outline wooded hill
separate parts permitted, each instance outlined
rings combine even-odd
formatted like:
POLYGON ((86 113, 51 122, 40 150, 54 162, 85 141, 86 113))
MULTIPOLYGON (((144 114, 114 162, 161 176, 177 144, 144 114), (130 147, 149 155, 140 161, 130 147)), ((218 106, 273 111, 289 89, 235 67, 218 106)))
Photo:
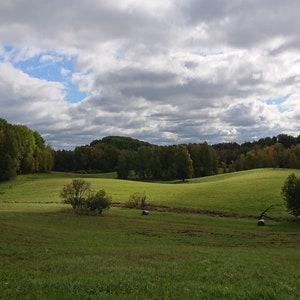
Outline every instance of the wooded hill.
POLYGON ((126 179, 133 176, 143 179, 180 179, 184 180, 188 178, 212 175, 218 173, 218 162, 216 154, 213 148, 206 143, 200 144, 188 145, 157 146, 128 137, 110 136, 99 140, 95 140, 89 145, 77 147, 72 151, 60 150, 55 152, 55 165, 54 169, 58 171, 73 171, 106 172, 117 171, 119 178, 126 179))
POLYGON ((273 137, 268 137, 255 141, 241 144, 235 143, 221 143, 209 146, 206 142, 164 146, 155 145, 129 137, 109 136, 93 141, 88 145, 78 146, 73 150, 60 150, 54 151, 49 145, 45 145, 45 142, 39 133, 31 130, 25 126, 9 124, 6 120, 0 118, 0 181, 8 180, 19 174, 56 171, 77 172, 117 172, 119 178, 125 179, 134 177, 145 180, 158 179, 166 180, 177 179, 184 180, 193 177, 209 176, 222 172, 231 172, 265 167, 278 168, 293 168, 300 169, 300 136, 296 137, 284 134, 273 137))
POLYGON ((55 170, 62 171, 76 171, 80 170, 90 172, 98 171, 103 172, 117 171, 119 178, 128 178, 131 171, 134 171, 134 175, 143 179, 186 179, 192 177, 198 177, 216 174, 219 172, 231 172, 259 168, 300 168, 300 136, 295 137, 284 134, 281 134, 275 137, 269 137, 251 142, 246 142, 242 144, 234 143, 221 143, 209 146, 206 142, 197 144, 195 143, 167 146, 160 146, 154 145, 128 137, 111 136, 98 140, 93 141, 90 145, 80 146, 71 151, 61 150, 55 152, 55 170))

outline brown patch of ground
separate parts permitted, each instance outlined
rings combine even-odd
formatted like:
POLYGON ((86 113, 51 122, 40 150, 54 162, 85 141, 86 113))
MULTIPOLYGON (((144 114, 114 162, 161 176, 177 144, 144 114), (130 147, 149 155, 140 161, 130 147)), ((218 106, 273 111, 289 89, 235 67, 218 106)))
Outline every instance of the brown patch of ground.
MULTIPOLYGON (((161 205, 156 205, 148 204, 147 206, 143 208, 148 210, 162 212, 184 213, 187 214, 196 214, 220 217, 224 217, 245 218, 256 218, 257 220, 257 216, 242 214, 235 213, 231 212, 217 211, 212 211, 208 210, 191 208, 181 207, 172 207, 161 205)), ((112 203, 112 206, 117 207, 125 207, 127 206, 123 203, 112 203)))

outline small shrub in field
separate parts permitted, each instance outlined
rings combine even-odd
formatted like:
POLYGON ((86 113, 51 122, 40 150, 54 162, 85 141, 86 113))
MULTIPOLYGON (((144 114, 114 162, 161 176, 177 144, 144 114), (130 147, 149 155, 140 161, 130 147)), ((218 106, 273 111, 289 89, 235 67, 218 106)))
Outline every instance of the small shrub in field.
POLYGON ((64 185, 64 186, 60 194, 61 197, 65 199, 62 201, 67 204, 71 204, 72 208, 83 208, 84 206, 85 199, 87 195, 90 191, 90 183, 83 180, 78 180, 74 179, 70 184, 64 185))
POLYGON ((92 211, 98 211, 98 213, 100 213, 105 209, 109 209, 111 204, 111 199, 106 193, 104 190, 100 190, 96 193, 91 193, 85 202, 87 208, 91 210, 92 211))
POLYGON ((63 203, 70 204, 73 209, 88 209, 92 211, 96 211, 100 213, 105 209, 109 209, 111 204, 111 199, 104 190, 99 190, 98 192, 94 193, 90 191, 90 183, 83 180, 73 180, 72 183, 65 185, 64 186, 60 194, 61 197, 64 198, 63 203))
POLYGON ((128 200, 125 204, 126 207, 137 208, 143 208, 147 205, 146 202, 146 197, 145 193, 141 193, 137 192, 130 195, 128 200))

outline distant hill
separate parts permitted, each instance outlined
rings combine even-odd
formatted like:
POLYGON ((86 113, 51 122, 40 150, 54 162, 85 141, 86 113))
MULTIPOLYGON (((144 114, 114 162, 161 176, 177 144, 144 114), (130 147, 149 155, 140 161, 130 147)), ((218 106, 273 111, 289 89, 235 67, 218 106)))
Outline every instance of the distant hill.
POLYGON ((139 149, 140 147, 145 146, 151 146, 151 144, 147 142, 141 141, 140 140, 129 137, 119 136, 108 136, 99 140, 95 140, 90 143, 90 146, 103 145, 111 145, 115 147, 120 150, 131 150, 135 151, 139 149))

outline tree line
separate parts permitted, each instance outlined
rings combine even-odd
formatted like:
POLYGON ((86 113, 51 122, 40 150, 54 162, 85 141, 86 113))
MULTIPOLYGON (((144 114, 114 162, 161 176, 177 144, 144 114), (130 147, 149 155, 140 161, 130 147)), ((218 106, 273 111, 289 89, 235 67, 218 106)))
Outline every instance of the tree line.
POLYGON ((213 146, 217 153, 220 166, 222 167, 224 172, 237 171, 259 168, 289 168, 300 169, 300 135, 295 137, 285 134, 281 134, 277 136, 264 138, 251 142, 246 142, 240 145, 236 143, 222 143, 214 145, 213 146))
POLYGON ((241 143, 221 143, 209 146, 206 142, 164 146, 159 146, 127 137, 112 136, 106 137, 101 140, 95 140, 88 145, 76 147, 74 150, 59 150, 55 152, 55 170, 60 171, 110 172, 117 171, 119 178, 126 179, 130 177, 132 173, 140 179, 180 179, 184 180, 193 177, 209 176, 222 172, 224 173, 259 168, 300 168, 300 136, 295 137, 283 134, 277 136, 262 138, 257 141, 241 143))
POLYGON ((207 142, 164 146, 160 146, 128 137, 114 136, 109 136, 93 141, 88 145, 78 146, 73 150, 60 150, 54 151, 49 145, 45 145, 45 141, 37 131, 33 131, 23 125, 9 124, 5 119, 0 119, 0 181, 9 180, 19 174, 56 171, 77 172, 117 172, 120 179, 136 178, 147 180, 159 179, 164 180, 180 179, 184 181, 189 178, 213 175, 222 172, 224 173, 265 167, 280 168, 300 168, 300 136, 296 137, 284 134, 273 137, 266 137, 253 142, 237 143, 221 143, 210 146, 207 142))
POLYGON ((215 150, 207 143, 199 144, 160 146, 154 145, 128 137, 109 136, 102 139, 93 141, 90 145, 79 146, 72 150, 59 150, 55 152, 55 164, 54 169, 58 171, 109 172, 116 171, 119 179, 127 179, 133 176, 144 180, 159 179, 167 180, 176 179, 184 180, 193 177, 197 177, 211 175, 218 173, 218 162, 215 150))
POLYGON ((0 119, 0 181, 10 180, 19 174, 22 174, 38 172, 50 172, 54 165, 54 151, 50 146, 46 145, 44 140, 37 131, 33 131, 23 125, 15 125, 8 123, 5 119, 0 119))

